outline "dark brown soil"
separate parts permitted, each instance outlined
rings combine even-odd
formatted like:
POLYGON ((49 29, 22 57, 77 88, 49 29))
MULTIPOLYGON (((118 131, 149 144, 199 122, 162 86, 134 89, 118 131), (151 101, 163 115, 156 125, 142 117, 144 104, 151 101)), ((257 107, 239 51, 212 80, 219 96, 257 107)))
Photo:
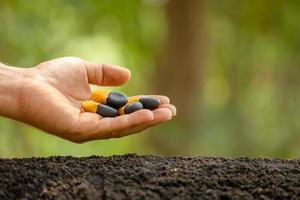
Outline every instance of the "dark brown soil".
POLYGON ((190 158, 176 157, 138 156, 130 153, 130 155, 107 157, 98 157, 94 156, 86 158, 61 157, 19 159, 0 159, 0 199, 300 199, 300 160, 258 159, 241 158, 233 159, 201 157, 190 158))

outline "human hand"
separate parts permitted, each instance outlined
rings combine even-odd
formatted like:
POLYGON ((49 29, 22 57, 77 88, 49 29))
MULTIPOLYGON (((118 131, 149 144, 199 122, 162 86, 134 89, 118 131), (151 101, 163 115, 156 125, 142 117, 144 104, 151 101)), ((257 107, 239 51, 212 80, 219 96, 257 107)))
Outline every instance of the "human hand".
POLYGON ((91 92, 89 84, 93 84, 101 86, 117 86, 126 83, 130 78, 130 73, 127 69, 111 65, 91 63, 74 57, 64 57, 41 63, 34 68, 24 69, 22 79, 17 82, 18 85, 16 89, 18 110, 7 115, 10 117, 19 120, 68 140, 78 143, 85 142, 91 140, 112 138, 125 136, 134 133, 139 132, 147 128, 169 120, 176 114, 176 108, 170 104, 168 97, 162 96, 154 96, 161 100, 161 104, 159 108, 153 111, 143 109, 128 115, 124 115, 113 118, 104 118, 94 113, 82 112, 81 107, 82 101, 89 99, 91 95, 91 92))

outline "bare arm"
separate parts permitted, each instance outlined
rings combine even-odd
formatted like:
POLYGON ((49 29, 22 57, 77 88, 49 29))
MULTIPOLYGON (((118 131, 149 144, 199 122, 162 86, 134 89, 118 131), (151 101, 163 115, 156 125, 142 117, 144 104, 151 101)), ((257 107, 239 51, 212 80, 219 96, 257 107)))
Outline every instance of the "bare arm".
POLYGON ((5 65, 0 63, 0 115, 13 118, 18 112, 18 103, 17 99, 18 87, 19 84, 23 78, 23 74, 24 70, 20 68, 16 68, 8 66, 5 65))

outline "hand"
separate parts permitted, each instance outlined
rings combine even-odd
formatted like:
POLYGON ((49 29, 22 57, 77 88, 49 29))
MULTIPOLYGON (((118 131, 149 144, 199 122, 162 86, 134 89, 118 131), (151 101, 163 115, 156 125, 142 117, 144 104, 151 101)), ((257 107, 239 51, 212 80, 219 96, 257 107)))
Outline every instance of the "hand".
POLYGON ((142 131, 147 128, 169 120, 176 114, 176 109, 173 105, 169 104, 169 99, 164 96, 155 96, 160 99, 162 103, 160 107, 154 111, 146 110, 141 110, 128 115, 124 115, 113 118, 104 118, 94 113, 81 112, 81 105, 82 101, 89 99, 91 95, 91 92, 89 84, 93 84, 101 86, 116 86, 126 83, 130 78, 130 73, 127 69, 111 65, 91 63, 78 58, 66 57, 45 62, 40 64, 33 68, 25 69, 22 80, 18 82, 20 85, 17 91, 18 111, 12 118, 22 121, 63 138, 77 143, 81 143, 91 140, 119 137, 142 131))

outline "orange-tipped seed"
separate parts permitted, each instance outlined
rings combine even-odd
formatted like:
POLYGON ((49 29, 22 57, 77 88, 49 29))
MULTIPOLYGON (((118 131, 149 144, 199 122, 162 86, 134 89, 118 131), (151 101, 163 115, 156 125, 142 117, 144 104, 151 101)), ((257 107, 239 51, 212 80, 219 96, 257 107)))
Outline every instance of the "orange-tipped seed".
POLYGON ((140 97, 138 96, 134 96, 132 97, 128 97, 128 104, 136 102, 139 102, 140 97))
POLYGON ((144 109, 148 109, 153 110, 159 107, 160 103, 160 100, 157 98, 144 96, 144 97, 133 96, 135 97, 129 97, 128 99, 128 103, 138 102, 142 103, 144 109))
POLYGON ((106 105, 100 104, 98 106, 97 113, 103 117, 117 117, 119 115, 118 110, 112 107, 106 105))
POLYGON ((117 110, 116 109, 106 105, 92 101, 85 101, 82 103, 82 107, 85 112, 89 112, 96 113, 102 116, 103 117, 115 117, 119 115, 117 110))
POLYGON ((120 115, 129 114, 139 110, 143 109, 143 105, 139 102, 135 102, 127 104, 119 109, 119 113, 120 115))
POLYGON ((82 107, 85 112, 91 112, 96 113, 98 108, 99 103, 92 101, 85 101, 83 102, 82 103, 82 107))
POLYGON ((127 97, 124 93, 118 92, 112 92, 108 90, 99 90, 92 92, 92 96, 91 98, 92 100, 115 108, 118 109, 123 106, 127 103, 127 97))
POLYGON ((96 90, 98 91, 93 91, 92 94, 91 99, 94 101, 98 102, 102 104, 106 104, 107 100, 107 98, 109 94, 112 91, 108 90, 96 90))

